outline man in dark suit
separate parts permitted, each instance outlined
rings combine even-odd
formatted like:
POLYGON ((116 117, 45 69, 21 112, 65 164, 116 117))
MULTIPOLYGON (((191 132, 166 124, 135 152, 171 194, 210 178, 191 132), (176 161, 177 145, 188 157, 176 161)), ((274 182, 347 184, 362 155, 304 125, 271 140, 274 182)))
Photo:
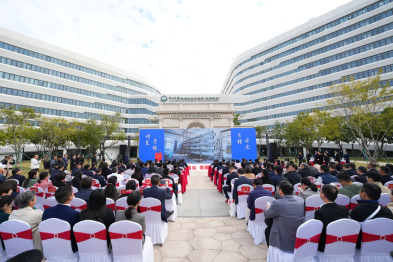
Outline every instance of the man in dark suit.
POLYGON ((141 168, 141 172, 143 176, 148 172, 149 168, 150 167, 148 162, 146 162, 145 164, 144 162, 144 166, 145 167, 141 168))
POLYGON ((302 153, 303 152, 299 152, 298 156, 297 157, 299 162, 299 166, 300 166, 304 157, 302 153))
POLYGON ((19 186, 22 186, 22 184, 26 178, 22 175, 21 174, 21 170, 19 168, 15 168, 13 169, 12 170, 12 176, 8 177, 8 179, 15 179, 19 181, 19 186))
POLYGON ((67 185, 65 181, 66 177, 66 173, 64 172, 59 172, 51 177, 52 185, 59 188, 67 185), (52 180, 52 177, 54 176, 54 180, 52 180))
POLYGON ((230 165, 230 163, 228 160, 226 163, 226 166, 223 168, 222 175, 223 176, 226 174, 230 173, 229 169, 230 165))
POLYGON ((341 157, 338 151, 336 150, 333 152, 335 153, 334 158, 334 160, 340 164, 341 164, 341 157))
POLYGON ((93 175, 93 171, 90 170, 90 166, 91 165, 88 164, 84 165, 83 175, 84 174, 86 176, 92 177, 93 175))
POLYGON ((319 210, 315 211, 315 220, 319 220, 323 223, 323 227, 318 247, 319 252, 324 252, 325 245, 326 239, 326 229, 328 224, 334 221, 348 217, 348 211, 345 206, 338 205, 334 202, 338 195, 338 191, 336 187, 328 184, 323 186, 320 193, 320 196, 324 203, 319 210))
POLYGON ((329 171, 332 176, 337 176, 339 172, 337 171, 336 166, 334 163, 329 163, 329 171))
POLYGON ((386 166, 381 166, 379 170, 379 172, 381 175, 381 182, 384 186, 385 183, 393 180, 393 178, 391 178, 391 175, 390 168, 386 166))
POLYGON ((174 164, 173 166, 173 170, 171 170, 171 173, 178 175, 180 177, 181 176, 181 172, 180 169, 179 169, 177 164, 174 164))
POLYGON ((88 203, 90 195, 93 191, 91 188, 92 184, 92 178, 90 177, 84 177, 81 181, 81 190, 78 191, 75 195, 75 197, 85 200, 88 205, 88 203))
POLYGON ((300 177, 307 177, 309 176, 316 177, 316 176, 310 169, 309 165, 306 163, 302 163, 299 170, 298 169, 298 173, 302 176, 300 177))
POLYGON ((306 151, 308 152, 306 154, 307 162, 310 162, 311 156, 312 158, 312 153, 311 155, 310 151, 306 151))
POLYGON ((301 179, 302 179, 301 175, 300 175, 296 172, 297 168, 298 167, 294 164, 290 164, 288 168, 287 169, 288 173, 285 174, 285 178, 293 185, 300 183, 301 179))
POLYGON ((72 171, 71 176, 75 176, 74 175, 76 171, 81 171, 81 164, 80 163, 76 163, 75 166, 75 167, 72 171))
POLYGON ((254 167, 252 168, 252 172, 255 176, 261 173, 262 171, 262 167, 261 169, 258 163, 254 163, 254 167))
POLYGON ((343 156, 346 162, 346 163, 350 163, 350 156, 347 150, 346 150, 343 156))
POLYGON ((317 159, 316 157, 316 162, 320 165, 322 165, 324 162, 324 158, 321 152, 318 152, 317 159))
POLYGON ((92 177, 92 179, 94 179, 98 180, 101 186, 101 187, 105 187, 106 186, 106 182, 104 177, 101 174, 102 171, 101 168, 96 168, 95 174, 92 177))
POLYGON ((283 169, 281 166, 276 166, 275 171, 275 177, 274 175, 271 179, 273 180, 274 184, 274 186, 278 186, 280 182, 283 179, 287 179, 282 175, 283 169))
POLYGON ((254 178, 253 183, 254 190, 250 192, 249 196, 247 200, 247 205, 250 210, 250 214, 249 219, 251 220, 255 220, 255 200, 260 197, 269 196, 267 197, 272 197, 272 193, 269 191, 263 188, 261 179, 255 179, 254 178))
POLYGON ((246 184, 251 186, 253 185, 251 180, 245 177, 244 174, 240 174, 238 179, 236 181, 235 179, 234 185, 232 198, 235 202, 235 204, 238 204, 238 189, 237 191, 238 186, 246 184))
POLYGON ((161 204, 161 220, 165 222, 167 222, 167 218, 168 218, 175 212, 173 211, 167 211, 165 207, 165 199, 171 199, 172 197, 170 189, 168 187, 168 183, 166 180, 165 185, 167 186, 166 190, 159 188, 160 178, 158 175, 153 175, 151 178, 152 187, 144 189, 143 192, 144 198, 152 197, 153 198, 160 200, 161 204))
POLYGON ((275 167, 273 163, 269 163, 267 166, 267 168, 269 171, 269 177, 271 178, 275 176, 275 167))
POLYGON ((73 170, 75 167, 77 163, 77 160, 76 155, 73 155, 70 161, 70 170, 73 170))
POLYGON ((70 203, 73 198, 73 191, 71 186, 67 185, 60 188, 55 192, 55 199, 59 204, 53 207, 47 208, 43 213, 42 217, 42 221, 52 218, 56 218, 65 221, 69 223, 71 227, 71 244, 73 252, 79 251, 78 250, 74 235, 72 231, 73 226, 80 220, 79 212, 76 211, 70 207, 70 203))
POLYGON ((229 169, 230 173, 227 177, 226 184, 227 185, 223 187, 223 191, 226 197, 226 202, 228 202, 229 197, 228 192, 231 192, 231 180, 239 177, 238 173, 234 172, 235 168, 232 166, 230 166, 229 169))
POLYGON ((349 165, 349 168, 347 168, 347 171, 350 176, 358 175, 357 174, 356 164, 352 163, 348 163, 350 164, 346 164, 349 165))
POLYGON ((367 183, 367 178, 366 174, 367 172, 367 168, 363 166, 359 166, 357 170, 357 176, 355 178, 356 181, 359 182, 363 183, 363 184, 367 183))

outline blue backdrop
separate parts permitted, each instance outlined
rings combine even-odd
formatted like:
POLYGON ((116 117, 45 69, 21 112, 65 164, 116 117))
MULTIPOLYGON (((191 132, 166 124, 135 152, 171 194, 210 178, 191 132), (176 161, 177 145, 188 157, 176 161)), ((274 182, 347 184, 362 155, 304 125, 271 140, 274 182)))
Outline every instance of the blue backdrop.
POLYGON ((232 152, 232 158, 235 159, 239 159, 246 158, 247 160, 250 159, 254 160, 257 156, 257 152, 256 137, 255 128, 232 128, 231 130, 232 152))
POLYGON ((139 157, 140 157, 142 161, 153 160, 154 162, 155 157, 155 153, 162 153, 163 158, 164 156, 164 129, 142 129, 140 130, 139 153, 139 157))

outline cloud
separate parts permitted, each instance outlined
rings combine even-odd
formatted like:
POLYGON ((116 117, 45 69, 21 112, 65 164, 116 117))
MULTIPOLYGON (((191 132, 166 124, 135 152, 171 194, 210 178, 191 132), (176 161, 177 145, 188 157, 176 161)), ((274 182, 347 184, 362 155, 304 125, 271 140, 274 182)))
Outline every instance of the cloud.
POLYGON ((267 0, 250 1, 218 0, 213 1, 203 0, 167 0, 163 1, 155 0, 112 1, 106 0, 92 0, 80 1, 76 0, 60 1, 26 0, 2 0, 0 25, 7 28, 90 57, 100 60, 142 75, 152 80, 163 93, 219 93, 233 59, 241 53, 297 26, 308 21, 312 17, 317 17, 350 0, 330 0, 321 5, 319 0, 283 0, 279 1, 267 0))

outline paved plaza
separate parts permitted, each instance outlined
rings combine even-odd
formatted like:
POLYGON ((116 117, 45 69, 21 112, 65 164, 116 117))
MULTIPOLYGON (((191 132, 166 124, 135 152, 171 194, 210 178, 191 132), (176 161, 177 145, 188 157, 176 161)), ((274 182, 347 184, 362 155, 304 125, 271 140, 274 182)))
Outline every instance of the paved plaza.
POLYGON ((218 262, 239 262, 266 261, 267 249, 267 244, 254 245, 253 240, 246 229, 246 224, 243 220, 239 220, 229 217, 229 213, 228 208, 224 201, 224 197, 217 190, 214 185, 207 176, 206 171, 190 171, 191 175, 187 191, 183 196, 183 205, 178 206, 178 217, 175 222, 168 222, 169 230, 169 235, 163 246, 157 245, 154 246, 154 254, 156 262, 207 262, 211 261, 218 262))

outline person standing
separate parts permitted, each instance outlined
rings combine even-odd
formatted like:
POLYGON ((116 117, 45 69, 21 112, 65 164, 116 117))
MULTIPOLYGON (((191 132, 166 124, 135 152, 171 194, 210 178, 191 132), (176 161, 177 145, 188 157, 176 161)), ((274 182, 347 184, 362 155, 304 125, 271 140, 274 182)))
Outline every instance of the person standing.
POLYGON ((309 163, 312 156, 312 153, 311 155, 310 151, 307 150, 306 156, 307 160, 308 164, 309 163))
POLYGON ((343 156, 347 164, 351 163, 350 162, 350 156, 348 151, 346 150, 343 156))
POLYGON ((299 162, 299 166, 300 166, 304 157, 302 153, 303 152, 299 152, 298 156, 297 157, 297 158, 299 162))
POLYGON ((70 161, 70 169, 71 171, 74 170, 77 163, 77 160, 76 155, 73 155, 70 161))
POLYGON ((50 162, 50 167, 49 171, 50 175, 52 175, 55 169, 55 165, 59 164, 57 162, 57 156, 54 155, 52 158, 52 160, 50 162))
POLYGON ((38 160, 38 155, 34 155, 34 156, 31 160, 31 170, 35 170, 38 171, 39 169, 39 165, 43 159, 43 158, 40 160, 38 160))
POLYGON ((68 156, 69 155, 65 154, 62 159, 64 163, 63 162, 64 166, 63 171, 67 169, 68 167, 68 156))

